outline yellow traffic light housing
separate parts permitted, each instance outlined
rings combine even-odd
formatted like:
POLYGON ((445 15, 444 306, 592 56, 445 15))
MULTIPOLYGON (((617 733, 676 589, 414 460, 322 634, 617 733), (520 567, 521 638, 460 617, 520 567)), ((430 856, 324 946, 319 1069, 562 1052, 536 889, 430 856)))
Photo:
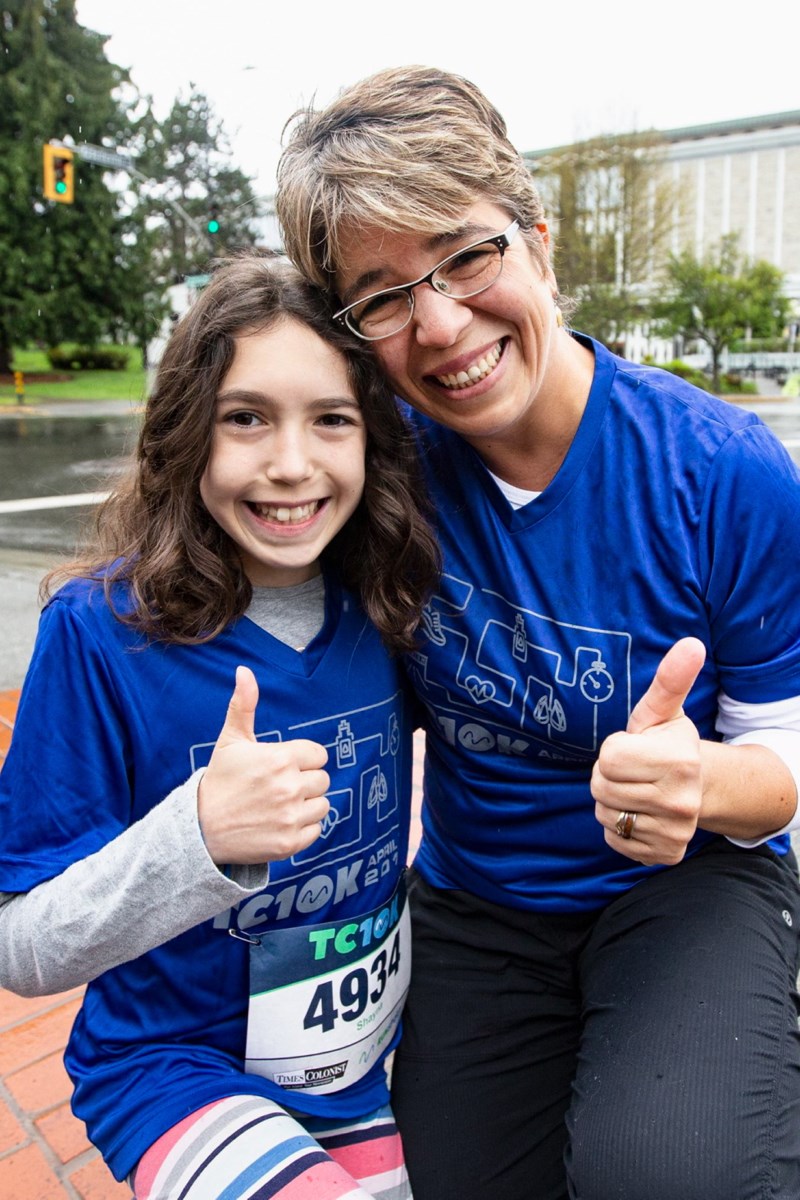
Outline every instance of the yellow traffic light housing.
POLYGON ((57 202, 70 204, 74 202, 74 180, 73 151, 66 147, 46 143, 43 147, 43 193, 47 199, 57 202))

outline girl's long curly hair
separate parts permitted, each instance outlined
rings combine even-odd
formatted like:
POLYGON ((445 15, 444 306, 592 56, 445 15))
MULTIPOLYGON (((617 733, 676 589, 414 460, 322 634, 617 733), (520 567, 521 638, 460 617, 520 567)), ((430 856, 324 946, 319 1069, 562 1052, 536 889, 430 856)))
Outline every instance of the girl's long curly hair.
POLYGON ((325 550, 324 560, 335 565, 344 584, 356 592, 391 652, 412 650, 423 605, 435 586, 439 568, 438 548, 427 518, 423 487, 410 432, 366 345, 331 323, 330 299, 281 259, 269 254, 252 253, 220 264, 207 287, 177 325, 165 349, 147 405, 130 472, 97 511, 91 540, 77 559, 48 574, 42 586, 45 597, 64 576, 100 579, 117 618, 156 640, 187 644, 208 642, 248 608, 253 592, 234 542, 211 517, 201 500, 199 487, 211 450, 218 391, 234 357, 236 335, 268 328, 284 317, 301 321, 344 357, 366 426, 366 483, 358 509, 325 550), (113 604, 114 583, 126 582, 132 601, 122 610, 113 604))

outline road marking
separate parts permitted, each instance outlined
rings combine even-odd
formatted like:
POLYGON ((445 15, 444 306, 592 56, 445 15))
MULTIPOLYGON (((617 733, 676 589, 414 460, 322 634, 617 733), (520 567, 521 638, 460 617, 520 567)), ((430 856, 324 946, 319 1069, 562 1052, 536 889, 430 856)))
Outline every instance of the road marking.
POLYGON ((88 492, 63 496, 50 496, 0 501, 0 514, 34 511, 39 510, 99 504, 109 496, 110 492, 88 492))

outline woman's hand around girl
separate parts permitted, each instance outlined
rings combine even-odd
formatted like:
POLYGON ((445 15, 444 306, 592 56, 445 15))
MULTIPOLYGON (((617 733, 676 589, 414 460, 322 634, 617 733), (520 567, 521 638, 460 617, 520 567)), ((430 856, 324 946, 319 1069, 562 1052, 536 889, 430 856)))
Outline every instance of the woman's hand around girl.
POLYGON ((226 718, 198 792, 198 815, 202 834, 210 856, 218 865, 263 863, 284 859, 309 847, 321 834, 321 825, 331 808, 325 794, 331 782, 324 768, 328 756, 324 746, 304 738, 280 743, 257 742, 254 731, 255 712, 259 695, 257 680, 250 668, 239 666, 226 718))

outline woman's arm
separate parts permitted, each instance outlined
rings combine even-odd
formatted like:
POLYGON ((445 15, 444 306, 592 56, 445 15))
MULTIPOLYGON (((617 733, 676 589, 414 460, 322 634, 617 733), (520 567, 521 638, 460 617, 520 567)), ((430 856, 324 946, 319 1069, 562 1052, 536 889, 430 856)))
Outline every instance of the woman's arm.
MULTIPOLYGON (((683 713, 683 704, 704 661, 704 648, 697 639, 688 638, 676 643, 661 662, 651 686, 633 710, 626 731, 610 735, 603 744, 591 779, 597 818, 606 830, 606 841, 619 852, 637 861, 670 865, 680 862, 697 827, 749 844, 757 844, 792 824, 797 808, 797 786, 786 755, 757 742, 759 736, 769 743, 770 730, 756 730, 751 723, 748 744, 702 742, 692 721, 683 713), (623 837, 616 830, 620 813, 637 814, 631 836, 623 837)), ((792 749, 800 736, 789 727, 783 739, 792 749)))
POLYGON ((722 834, 741 845, 757 845, 778 834, 794 828, 798 810, 798 797, 796 781, 784 757, 774 749, 758 742, 758 735, 754 734, 753 742, 738 744, 701 742, 702 797, 698 823, 700 828, 722 834))

